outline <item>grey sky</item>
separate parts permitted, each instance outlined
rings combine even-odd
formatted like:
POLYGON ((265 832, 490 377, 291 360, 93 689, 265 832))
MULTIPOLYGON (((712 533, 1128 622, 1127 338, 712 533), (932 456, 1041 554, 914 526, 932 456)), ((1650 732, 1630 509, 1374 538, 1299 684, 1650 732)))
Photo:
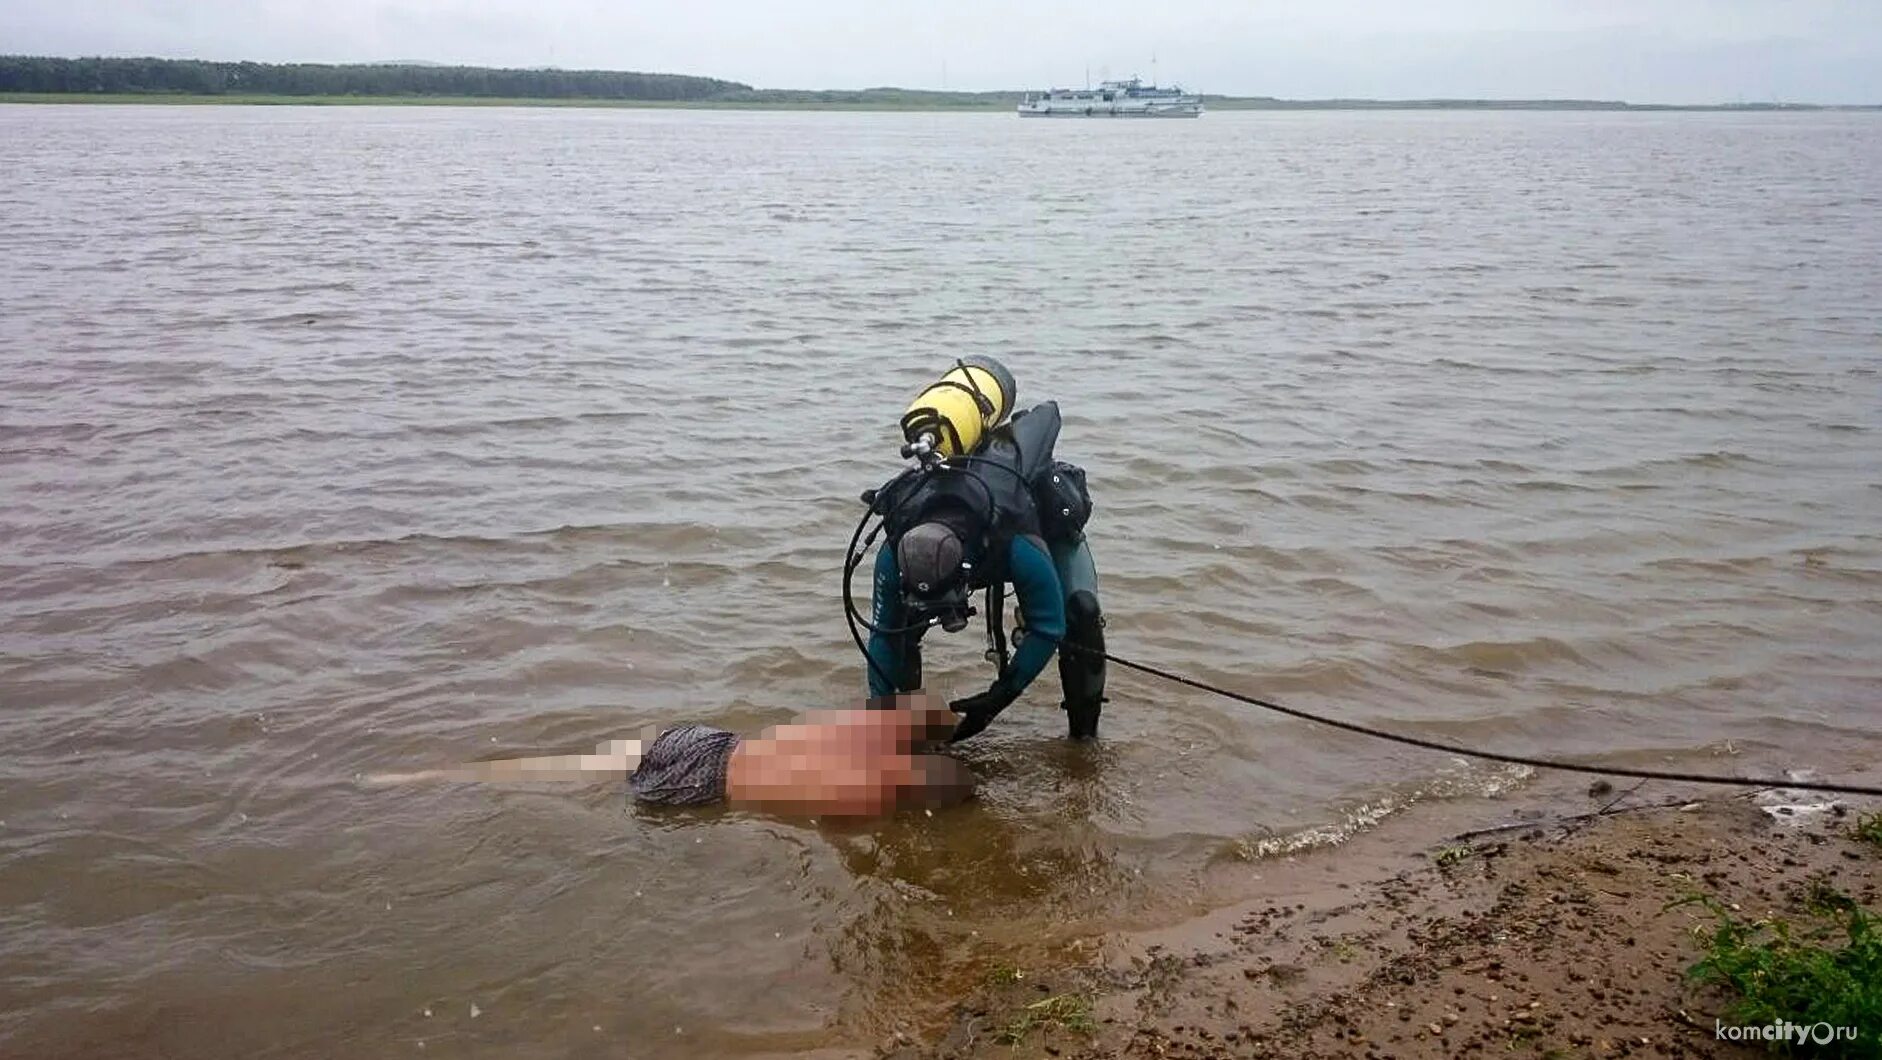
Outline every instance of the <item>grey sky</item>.
POLYGON ((66 55, 125 54, 277 61, 425 60, 486 65, 587 67, 706 74, 773 88, 942 87, 958 89, 1028 88, 1081 83, 1086 75, 1150 75, 1153 52, 1161 79, 1209 92, 1305 97, 1587 97, 1669 102, 1753 100, 1882 103, 1882 0, 1463 0, 1260 2, 1256 0, 947 0, 661 0, 124 0, 0 0, 0 52, 66 55))

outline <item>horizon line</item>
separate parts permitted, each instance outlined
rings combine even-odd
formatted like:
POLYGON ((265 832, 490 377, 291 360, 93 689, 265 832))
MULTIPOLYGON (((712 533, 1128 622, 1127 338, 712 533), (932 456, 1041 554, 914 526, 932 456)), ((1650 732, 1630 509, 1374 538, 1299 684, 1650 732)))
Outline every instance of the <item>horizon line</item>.
MULTIPOLYGON (((955 89, 884 85, 850 88, 761 87, 716 75, 587 66, 569 67, 554 65, 492 65, 417 59, 339 61, 327 60, 298 60, 212 59, 144 54, 106 54, 58 55, 0 51, 0 59, 40 59, 71 62, 88 60, 186 62, 226 65, 344 67, 408 67, 416 69, 441 69, 653 76, 721 81, 740 90, 761 93, 847 93, 898 92, 960 98, 1023 95, 1060 88, 955 89)), ((1588 96, 1416 96, 1386 97, 1356 96, 1292 97, 1271 95, 1196 92, 1207 101, 1270 103, 1290 106, 1385 105, 1412 106, 1468 105, 1548 106, 1644 109, 1882 109, 1882 102, 1828 102, 1769 98, 1677 103, 1588 96)), ((207 93, 176 92, 163 94, 194 95, 207 93)), ((85 95, 83 90, 56 94, 85 95)))

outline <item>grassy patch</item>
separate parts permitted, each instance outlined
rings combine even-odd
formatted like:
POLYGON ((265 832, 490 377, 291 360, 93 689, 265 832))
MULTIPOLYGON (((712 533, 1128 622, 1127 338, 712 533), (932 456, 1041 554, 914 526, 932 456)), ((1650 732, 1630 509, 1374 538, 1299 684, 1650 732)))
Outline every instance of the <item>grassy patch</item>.
POLYGON ((1850 829, 1851 836, 1857 840, 1882 849, 1882 812, 1859 816, 1850 829))
POLYGON ((1095 1031, 1090 998, 1076 994, 1065 994, 1050 997, 1028 1005, 1000 1031, 999 1040, 1004 1043, 1017 1044, 1035 1029, 1056 1027, 1081 1034, 1089 1034, 1095 1031))
POLYGON ((1023 980, 1025 974, 1017 967, 1005 965, 996 965, 988 971, 985 977, 986 984, 996 986, 1008 985, 1023 980))
POLYGON ((1675 904, 1703 904, 1715 918, 1711 928, 1694 928, 1707 954, 1688 972, 1695 980, 1722 986, 1732 997, 1722 1018, 1740 1026, 1766 1025, 1781 1020, 1796 1024, 1856 1028, 1856 1041, 1839 1040, 1818 1049, 1817 1056, 1876 1057, 1882 1038, 1882 919, 1820 880, 1812 883, 1804 902, 1808 919, 1793 922, 1778 918, 1744 921, 1712 899, 1697 895, 1675 904))

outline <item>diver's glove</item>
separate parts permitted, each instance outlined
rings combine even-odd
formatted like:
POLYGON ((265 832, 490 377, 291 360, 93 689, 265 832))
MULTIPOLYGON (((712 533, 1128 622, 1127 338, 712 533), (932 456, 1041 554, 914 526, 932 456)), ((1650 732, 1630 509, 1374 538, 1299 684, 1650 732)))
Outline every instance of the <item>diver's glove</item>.
POLYGON ((948 709, 962 716, 950 738, 950 742, 958 742, 984 731, 994 718, 1017 698, 1018 694, 997 682, 987 691, 951 702, 948 709))

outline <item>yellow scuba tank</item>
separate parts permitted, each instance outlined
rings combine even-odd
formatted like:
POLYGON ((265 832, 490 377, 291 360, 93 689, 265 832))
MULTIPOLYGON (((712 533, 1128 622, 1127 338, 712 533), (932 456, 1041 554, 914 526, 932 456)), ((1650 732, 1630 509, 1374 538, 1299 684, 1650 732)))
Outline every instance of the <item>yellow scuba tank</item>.
POLYGON ((919 394, 899 421, 907 444, 903 449, 903 456, 949 457, 972 453, 987 434, 1011 414, 1016 396, 1016 384, 1010 372, 992 357, 976 356, 956 361, 954 368, 919 394))

